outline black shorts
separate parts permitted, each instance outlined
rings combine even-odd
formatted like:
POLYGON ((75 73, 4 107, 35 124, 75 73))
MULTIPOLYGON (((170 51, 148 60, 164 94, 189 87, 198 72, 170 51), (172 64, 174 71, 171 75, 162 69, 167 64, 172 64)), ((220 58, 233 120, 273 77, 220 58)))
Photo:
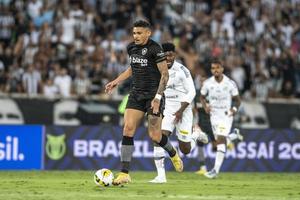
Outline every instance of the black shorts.
POLYGON ((152 109, 151 108, 151 103, 154 98, 154 96, 143 95, 143 94, 130 93, 126 107, 127 110, 127 108, 139 110, 145 113, 147 113, 147 115, 163 116, 163 112, 165 107, 165 98, 163 94, 160 104, 159 113, 155 114, 154 114, 152 109))
POLYGON ((205 132, 207 134, 211 141, 215 141, 215 139, 212 128, 209 114, 207 114, 203 108, 198 108, 198 113, 199 119, 198 123, 204 133, 205 132))

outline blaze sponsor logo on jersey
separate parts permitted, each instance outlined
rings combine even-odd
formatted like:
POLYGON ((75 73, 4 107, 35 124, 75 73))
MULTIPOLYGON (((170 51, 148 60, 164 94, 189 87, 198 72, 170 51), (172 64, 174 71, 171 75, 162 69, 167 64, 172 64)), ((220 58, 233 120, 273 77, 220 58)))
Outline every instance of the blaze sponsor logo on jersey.
POLYGON ((142 65, 140 66, 147 66, 148 64, 148 60, 146 59, 136 57, 132 56, 129 57, 130 63, 131 64, 137 64, 137 63, 142 65))

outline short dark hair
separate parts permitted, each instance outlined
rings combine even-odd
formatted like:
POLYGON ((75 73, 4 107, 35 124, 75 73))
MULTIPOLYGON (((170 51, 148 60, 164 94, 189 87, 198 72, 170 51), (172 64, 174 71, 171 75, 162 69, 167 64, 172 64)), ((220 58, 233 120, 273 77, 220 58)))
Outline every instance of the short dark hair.
POLYGON ((144 20, 137 20, 139 21, 135 21, 133 25, 133 27, 138 27, 149 28, 150 30, 151 26, 150 23, 144 20))
POLYGON ((170 51, 175 52, 175 45, 174 44, 170 42, 165 42, 167 43, 163 43, 162 46, 164 52, 166 52, 170 51))
POLYGON ((222 66, 222 61, 220 59, 214 58, 211 60, 211 64, 218 64, 222 66))

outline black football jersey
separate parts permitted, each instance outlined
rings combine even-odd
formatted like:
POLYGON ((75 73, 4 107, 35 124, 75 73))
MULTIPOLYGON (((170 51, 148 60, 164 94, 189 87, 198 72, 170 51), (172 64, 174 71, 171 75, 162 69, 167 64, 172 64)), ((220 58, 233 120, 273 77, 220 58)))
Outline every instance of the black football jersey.
POLYGON ((127 51, 129 56, 130 61, 130 65, 132 69, 132 83, 131 92, 136 94, 143 95, 146 97, 152 97, 156 94, 159 84, 161 77, 160 72, 156 64, 166 59, 162 49, 160 45, 151 39, 150 38, 146 45, 137 45, 133 43, 135 42, 130 43, 127 47, 127 51))

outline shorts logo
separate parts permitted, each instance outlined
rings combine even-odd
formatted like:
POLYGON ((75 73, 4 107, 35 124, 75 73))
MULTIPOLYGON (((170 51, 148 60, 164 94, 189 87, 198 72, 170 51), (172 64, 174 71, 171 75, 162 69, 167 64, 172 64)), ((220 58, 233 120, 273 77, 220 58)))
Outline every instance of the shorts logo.
POLYGON ((184 130, 180 130, 179 132, 184 135, 186 135, 190 132, 184 130))
POLYGON ((142 55, 145 55, 147 52, 147 48, 143 48, 142 51, 142 55))

